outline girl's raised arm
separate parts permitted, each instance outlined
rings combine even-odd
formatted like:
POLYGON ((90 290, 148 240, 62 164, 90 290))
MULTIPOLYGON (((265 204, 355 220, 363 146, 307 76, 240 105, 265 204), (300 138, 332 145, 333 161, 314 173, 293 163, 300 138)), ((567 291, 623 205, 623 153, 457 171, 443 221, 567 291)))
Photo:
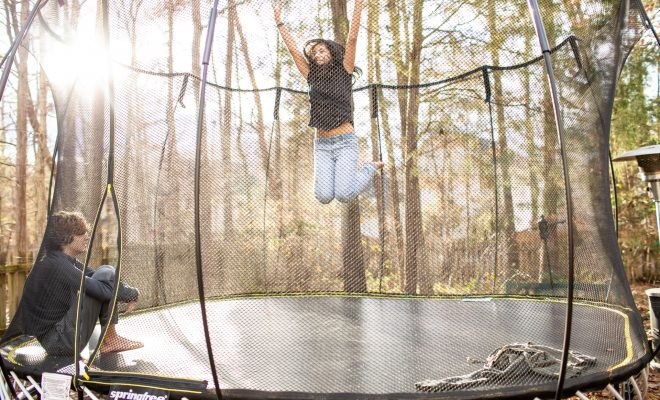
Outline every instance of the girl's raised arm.
POLYGON ((307 79, 309 72, 309 65, 303 54, 298 49, 295 40, 281 20, 280 9, 280 2, 278 1, 273 2, 273 6, 275 21, 279 32, 296 66, 305 79, 307 79))
POLYGON ((358 34, 360 27, 361 12, 363 7, 363 0, 355 0, 353 15, 350 25, 350 28, 345 48, 345 52, 343 64, 346 70, 350 75, 354 72, 356 52, 356 46, 358 34))

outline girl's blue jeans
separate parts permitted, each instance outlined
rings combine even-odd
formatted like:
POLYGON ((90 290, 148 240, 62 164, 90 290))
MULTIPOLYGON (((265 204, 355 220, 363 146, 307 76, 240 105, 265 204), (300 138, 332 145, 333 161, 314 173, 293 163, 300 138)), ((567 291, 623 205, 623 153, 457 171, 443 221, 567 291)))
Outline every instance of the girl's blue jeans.
POLYGON ((335 198, 341 202, 348 202, 354 199, 371 184, 376 168, 373 163, 367 163, 358 171, 358 146, 356 133, 352 132, 330 137, 319 137, 315 139, 315 196, 321 203, 326 204, 330 202, 335 198))

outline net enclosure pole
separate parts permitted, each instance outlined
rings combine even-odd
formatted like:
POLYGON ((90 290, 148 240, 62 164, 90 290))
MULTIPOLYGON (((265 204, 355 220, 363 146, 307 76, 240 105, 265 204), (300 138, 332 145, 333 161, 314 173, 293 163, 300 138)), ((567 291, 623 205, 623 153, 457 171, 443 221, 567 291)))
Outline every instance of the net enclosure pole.
POLYGON ((568 248, 568 277, 566 318, 560 371, 555 396, 556 400, 561 399, 565 379, 568 356, 570 346, 573 308, 574 264, 574 248, 573 209, 570 179, 565 148, 565 142, 563 122, 558 93, 551 57, 551 51, 537 0, 528 0, 529 10, 540 45, 545 66, 551 95, 556 129, 560 150, 563 171, 566 201, 568 248))
POLYGON ((212 378, 214 383, 216 398, 222 399, 221 391, 214 359, 207 314, 203 280, 200 217, 201 164, 201 148, 203 144, 204 122, 204 117, 208 69, 212 47, 213 39, 218 12, 218 6, 219 0, 214 0, 210 13, 202 61, 202 78, 200 84, 198 117, 197 122, 195 155, 194 174, 194 232, 196 271, 201 315, 212 378))
MULTIPOLYGON (((5 67, 0 76, 0 101, 2 100, 16 54, 18 49, 34 21, 37 14, 40 10, 49 0, 37 0, 36 4, 30 12, 21 29, 11 45, 10 48, 0 62, 0 68, 5 67)), ((7 369, 5 367, 2 357, 0 357, 0 372, 4 378, 11 394, 14 398, 18 398, 14 387, 11 383, 10 376, 7 369)), ((21 62, 26 62, 25 60, 21 60, 21 62)))
MULTIPOLYGON (((10 74, 17 50, 23 40, 26 36, 37 14, 40 10, 49 0, 37 0, 36 4, 29 14, 21 29, 4 58, 0 62, 0 68, 2 68, 3 64, 6 64, 1 76, 0 77, 0 101, 3 97, 5 88, 10 74)), ((25 60, 21 60, 21 62, 25 62, 25 60)))

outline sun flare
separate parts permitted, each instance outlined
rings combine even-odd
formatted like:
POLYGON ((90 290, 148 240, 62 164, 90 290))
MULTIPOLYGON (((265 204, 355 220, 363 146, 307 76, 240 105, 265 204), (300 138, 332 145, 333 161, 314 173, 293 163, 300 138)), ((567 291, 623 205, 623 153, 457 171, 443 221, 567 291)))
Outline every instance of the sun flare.
POLYGON ((115 81, 125 79, 126 69, 116 64, 109 55, 106 47, 93 39, 80 39, 67 43, 59 43, 50 47, 45 67, 50 83, 56 85, 75 86, 77 90, 90 91, 107 90, 110 78, 115 81))

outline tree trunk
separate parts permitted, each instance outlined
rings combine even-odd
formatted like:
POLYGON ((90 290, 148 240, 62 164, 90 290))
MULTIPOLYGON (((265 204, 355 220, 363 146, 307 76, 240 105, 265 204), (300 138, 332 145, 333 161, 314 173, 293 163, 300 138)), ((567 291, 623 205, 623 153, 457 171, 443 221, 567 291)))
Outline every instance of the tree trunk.
MULTIPOLYGON (((348 292, 367 292, 366 281, 364 258, 363 259, 362 237, 360 229, 360 208, 358 199, 356 199, 342 207, 342 253, 344 290, 348 292)), ((335 36, 334 40, 340 43, 344 44, 348 33, 348 24, 346 0, 330 0, 332 12, 333 26, 335 36)))
MULTIPOLYGON (((47 116, 48 112, 47 97, 48 92, 47 79, 43 70, 40 70, 38 80, 38 94, 37 99, 38 121, 38 130, 36 126, 34 132, 36 149, 35 150, 36 175, 35 192, 36 196, 35 203, 36 208, 34 238, 33 243, 39 243, 45 229, 48 211, 47 207, 49 194, 48 187, 52 163, 52 157, 47 145, 47 116)), ((40 35, 45 34, 42 27, 40 35)))
MULTIPOLYGON (((506 268, 505 273, 517 270, 518 265, 517 254, 518 256, 517 244, 515 238, 515 229, 510 167, 512 160, 512 154, 509 150, 507 140, 503 104, 496 104, 496 116, 498 137, 497 138, 497 147, 499 155, 499 160, 501 184, 501 191, 503 202, 502 228, 507 245, 503 264, 506 268)), ((491 32, 497 32, 497 18, 495 4, 495 0, 488 0, 488 30, 491 32)), ((493 93, 498 94, 503 93, 500 72, 493 74, 493 93)), ((498 43, 492 43, 490 48, 493 65, 500 65, 498 43)), ((495 103, 501 103, 504 99, 495 99, 495 103)))
MULTIPOLYGON (((16 180, 15 203, 17 212, 16 225, 16 246, 18 259, 19 263, 27 262, 28 245, 27 224, 27 208, 26 199, 27 177, 27 146, 28 140, 27 125, 28 91, 30 90, 28 84, 28 55, 27 46, 20 46, 18 50, 18 56, 16 60, 18 79, 17 107, 16 128, 16 180)), ((30 4, 28 0, 21 0, 20 26, 27 19, 30 4)), ((4 66, 8 68, 11 66, 4 66)))
MULTIPOLYGON (((268 172, 272 178, 269 177, 270 185, 270 189, 273 193, 272 196, 278 204, 278 211, 279 215, 278 219, 283 216, 283 184, 281 158, 281 127, 279 119, 274 121, 273 120, 274 128, 273 126, 274 143, 270 144, 272 153, 271 162, 268 172)), ((274 75, 276 88, 281 86, 281 72, 282 64, 279 60, 281 59, 282 53, 278 51, 277 54, 278 61, 276 63, 274 75)), ((282 227, 281 223, 279 226, 282 227)))
MULTIPOLYGON (((171 77, 167 82, 167 100, 165 113, 166 133, 166 146, 164 154, 159 166, 158 184, 159 188, 156 197, 154 221, 155 241, 154 273, 155 277, 152 292, 152 301, 154 306, 165 304, 167 300, 167 291, 165 277, 165 265, 166 253, 165 244, 168 239, 176 236, 175 232, 182 231, 181 220, 179 190, 179 174, 170 172, 169 166, 177 164, 176 145, 176 130, 174 124, 174 81, 171 77)), ((168 52, 167 65, 168 74, 173 74, 173 62, 174 18, 175 4, 174 0, 167 0, 167 30, 168 34, 167 43, 168 52)))
MULTIPOLYGON (((419 283, 422 293, 429 293, 432 289, 432 283, 425 279, 419 282, 418 272, 425 273, 424 240, 423 236, 419 179, 419 173, 417 161, 417 135, 418 121, 419 87, 412 87, 409 91, 406 124, 405 190, 406 194, 405 204, 406 258, 406 271, 405 292, 409 294, 415 294, 419 283)), ((414 4, 412 24, 413 28, 412 47, 410 63, 410 86, 419 84, 421 50, 423 38, 422 33, 422 11, 424 2, 420 0, 414 4)))
MULTIPOLYGON (((260 93, 260 92, 256 90, 253 92, 254 98, 254 103, 256 111, 256 125, 255 127, 257 132, 262 166, 265 171, 268 167, 267 163, 268 159, 268 146, 266 142, 266 128, 263 115, 264 116, 260 93)), ((229 8, 229 16, 234 22, 237 34, 238 34, 242 53, 243 52, 246 69, 252 85, 253 89, 259 88, 252 63, 249 53, 248 42, 244 36, 238 12, 236 6, 229 8)))
POLYGON ((344 44, 349 30, 349 22, 347 12, 347 0, 329 0, 332 14, 334 40, 339 43, 344 44))
MULTIPOLYGON (((4 190, 0 190, 0 266, 7 265, 9 260, 10 248, 12 240, 12 232, 11 228, 5 230, 5 227, 9 227, 10 223, 6 216, 14 214, 5 206, 4 190)), ((4 183, 6 181, 11 183, 11 173, 7 173, 8 167, 5 154, 5 146, 6 140, 4 119, 0 119, 0 182, 4 183)), ((0 287, 3 291, 0 295, 0 330, 5 330, 7 326, 7 317, 6 313, 7 307, 7 297, 5 290, 7 283, 6 274, 0 272, 0 287)), ((0 115, 5 115, 4 102, 0 102, 0 115)), ((13 190, 12 185, 9 185, 9 190, 13 190)))
MULTIPOLYGON (((229 90, 225 90, 222 112, 221 135, 220 140, 223 177, 224 184, 222 201, 223 205, 225 234, 224 238, 226 241, 234 237, 233 208, 233 188, 231 182, 233 175, 232 171, 231 150, 232 114, 231 106, 232 102, 232 92, 229 90)), ((227 88, 231 87, 234 58, 235 28, 234 20, 231 16, 233 12, 229 11, 227 34, 225 62, 225 79, 224 84, 227 88)), ((236 6, 234 0, 230 0, 228 6, 230 10, 236 6)))
MULTIPOLYGON (((11 225, 8 216, 13 214, 10 210, 5 208, 5 190, 0 190, 0 265, 6 265, 11 245, 11 229, 5 229, 11 225)), ((0 182, 4 183, 12 181, 11 174, 7 172, 9 166, 7 162, 7 158, 5 153, 6 131, 4 121, 0 118, 0 182)), ((5 115, 4 102, 0 102, 0 115, 5 115)), ((0 280, 0 287, 4 287, 3 281, 0 280)), ((9 190, 14 191, 12 185, 9 185, 9 190)), ((5 309, 0 302, 0 310, 5 309)), ((3 279, 4 275, 0 273, 0 279, 3 279)), ((0 301, 5 297, 0 296, 0 301)))
MULTIPOLYGON (((372 83, 377 81, 376 72, 380 66, 378 63, 378 35, 374 34, 378 31, 378 16, 379 0, 370 1, 368 12, 368 26, 367 35, 368 43, 367 47, 368 59, 368 81, 372 83)), ((387 256, 386 251, 386 242, 385 238, 387 231, 386 227, 385 208, 383 180, 377 176, 375 182, 377 210, 378 210, 379 246, 381 254, 376 275, 382 280, 384 273, 384 264, 387 256)), ((380 130, 377 115, 371 115, 371 131, 372 159, 375 160, 381 159, 380 149, 381 143, 380 130)), ((371 110, 375 107, 379 108, 379 101, 380 97, 370 99, 377 104, 371 104, 371 110)), ((380 176, 386 172, 383 169, 380 176)))
MULTIPOLYGON (((191 74, 196 77, 201 77, 201 64, 200 66, 201 55, 200 48, 204 45, 201 40, 201 36, 203 28, 201 17, 200 1, 195 0, 191 1, 192 8, 191 10, 193 22, 191 65, 191 74)), ((196 101, 198 101, 198 95, 200 87, 200 83, 198 79, 192 79, 191 82, 193 86, 193 92, 195 95, 196 101)), ((172 3, 175 8, 177 3, 176 1, 172 3)))
MULTIPOLYGON (((387 7, 390 24, 392 30, 393 48, 393 60, 396 66, 397 85, 402 86, 409 83, 409 72, 410 60, 407 58, 411 51, 408 47, 408 41, 401 37, 399 12, 397 12, 397 3, 402 4, 395 0, 387 0, 387 7)), ((406 108, 408 104, 408 98, 409 92, 406 90, 397 90, 399 110, 401 121, 402 138, 405 142, 407 125, 405 119, 407 115, 406 108)), ((405 153, 405 147, 401 145, 403 153, 405 153)))
MULTIPOLYGON (((392 216, 394 227, 393 235, 397 251, 395 266, 395 270, 399 272, 399 290, 404 291, 405 273, 405 248, 403 226, 400 207, 401 201, 399 193, 398 171, 394 154, 394 148, 391 129, 389 123, 389 117, 387 107, 380 107, 380 114, 382 117, 383 131, 387 156, 387 163, 388 177, 390 185, 389 196, 391 198, 392 216)), ((376 59, 377 66, 377 81, 380 82, 380 66, 376 59)), ((383 90, 379 87, 379 98, 384 98, 383 90)))
MULTIPOLYGON (((293 194, 290 198, 290 214, 292 222, 292 230, 291 237, 284 242, 285 265, 287 266, 286 277, 286 291, 304 291, 309 288, 309 284, 311 276, 310 267, 305 261, 305 246, 310 245, 304 241, 303 220, 302 210, 300 198, 296 195, 301 189, 300 174, 294 172, 291 176, 291 193, 293 194)), ((302 147, 301 140, 294 140, 292 144, 293 148, 291 150, 293 159, 300 160, 304 151, 302 147)))
MULTIPOLYGON (((534 139, 537 136, 533 133, 536 131, 532 125, 533 118, 529 107, 531 100, 530 75, 527 69, 523 85, 525 89, 524 104, 528 105, 525 109, 525 124, 527 132, 529 132, 528 143, 528 159, 530 160, 529 169, 529 173, 531 197, 531 226, 535 226, 539 218, 539 207, 538 203, 539 189, 539 167, 537 149, 534 139)), ((526 53, 531 55, 531 37, 525 37, 525 45, 526 53)))
MULTIPOLYGON (((273 279, 275 286, 279 287, 281 278, 278 273, 283 252, 283 246, 280 244, 284 242, 286 232, 284 189, 282 159, 282 148, 281 125, 279 118, 279 109, 278 111, 278 119, 273 121, 274 127, 274 143, 271 143, 272 154, 271 161, 271 166, 268 170, 268 174, 273 176, 267 180, 274 182, 269 186, 275 205, 275 215, 270 219, 276 228, 275 236, 277 239, 275 249, 274 261, 270 263, 273 279)), ((282 61, 283 53, 279 45, 276 54, 277 59, 274 72, 275 86, 279 88, 281 85, 281 79, 282 61)), ((269 263, 266 261, 265 270, 268 271, 269 263)), ((270 260, 266 256, 264 260, 270 260)), ((268 290, 272 289, 269 286, 268 290)))
MULTIPOLYGON (((109 132, 106 128, 105 122, 108 109, 105 94, 106 89, 109 88, 108 81, 99 82, 94 88, 91 105, 92 109, 91 123, 93 135, 81 138, 79 142, 81 147, 75 150, 84 153, 88 153, 93 149, 104 149, 104 139, 109 132)), ((96 39, 99 46, 104 46, 106 33, 103 21, 104 14, 107 10, 107 2, 103 0, 97 0, 96 27, 96 39)), ((84 177, 90 182, 107 182, 107 177, 102 174, 102 160, 94 160, 94 162, 84 164, 84 177)), ((100 230, 97 230, 96 235, 92 240, 92 246, 90 252, 87 256, 89 266, 96 266, 101 264, 102 258, 100 230)), ((93 201, 100 201, 103 193, 85 193, 77 196, 89 196, 88 208, 81 211, 90 218, 95 218, 99 205, 93 201)), ((62 204, 63 208, 80 207, 86 202, 81 202, 79 198, 74 198, 70 204, 62 204)), ((98 221, 88 221, 93 224, 98 221)))
MULTIPOLYGON (((403 227, 400 204, 401 200, 399 192, 398 171, 394 154, 394 148, 391 129, 389 123, 389 115, 386 107, 380 107, 380 113, 383 123, 383 131, 387 156, 387 165, 388 177, 390 186, 389 195, 391 202, 392 215, 394 230, 391 234, 394 238, 397 253, 396 257, 396 261, 394 265, 395 269, 399 274, 399 290, 404 291, 405 273, 405 247, 403 227)), ((383 90, 379 88, 379 98, 383 98, 383 90)), ((380 78, 376 79, 380 82, 380 78)))

